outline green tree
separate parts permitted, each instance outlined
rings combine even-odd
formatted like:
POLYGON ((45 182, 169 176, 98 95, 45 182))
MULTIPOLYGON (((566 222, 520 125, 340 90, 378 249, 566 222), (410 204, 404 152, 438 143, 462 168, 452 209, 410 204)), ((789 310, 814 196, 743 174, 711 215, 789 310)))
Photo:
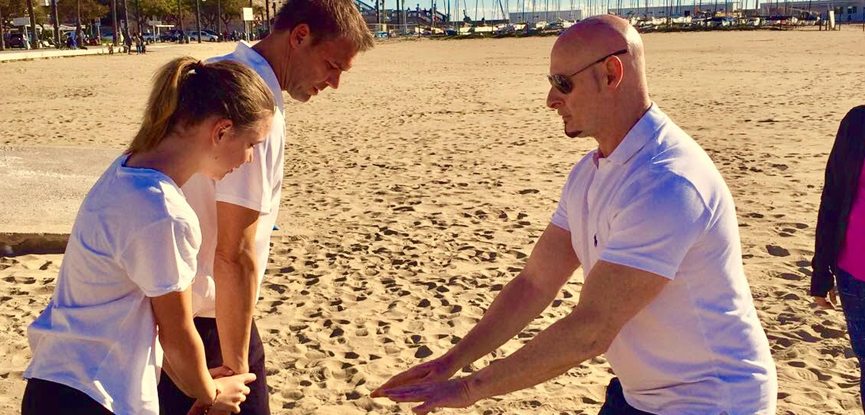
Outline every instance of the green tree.
POLYGON ((27 16, 27 11, 26 4, 24 0, 0 0, 0 11, 1 9, 5 20, 11 20, 11 18, 27 16))
POLYGON ((217 30, 217 19, 221 19, 223 28, 227 27, 231 20, 240 18, 241 14, 241 8, 248 6, 248 0, 206 0, 202 5, 202 18, 205 27, 209 27, 214 30, 217 30), (221 9, 221 14, 218 13, 221 9))
POLYGON ((6 25, 6 21, 4 16, 4 9, 8 10, 8 1, 4 0, 0 0, 0 51, 5 50, 5 35, 6 31, 5 29, 6 25))
MULTIPOLYGON (((169 22, 176 24, 178 21, 178 0, 139 0, 140 12, 142 18, 148 17, 169 22)), ((189 16, 189 12, 190 8, 186 1, 181 1, 181 5, 184 15, 189 16)))
POLYGON ((95 0, 75 0, 74 2, 68 1, 58 1, 58 11, 61 21, 74 21, 76 28, 76 38, 81 43, 82 35, 82 21, 89 22, 100 19, 108 13, 108 7, 99 3, 95 0))
MULTIPOLYGON (((32 3, 32 0, 0 0, 0 22, 6 22, 4 20, 19 17, 25 17, 29 16, 35 24, 41 24, 45 21, 47 14, 44 7, 41 6, 41 3, 32 3), (32 16, 28 13, 28 9, 32 7, 33 12, 32 16)), ((0 23, 0 33, 5 33, 5 28, 4 24, 0 23)), ((26 29, 31 32, 36 29, 34 25, 27 25, 32 27, 26 29)), ((36 44, 34 47, 38 47, 36 44)))
POLYGON ((207 0, 201 2, 201 14, 202 24, 204 28, 208 28, 215 31, 217 30, 218 11, 224 2, 221 0, 207 0))
POLYGON ((217 19, 222 20, 222 26, 224 30, 232 20, 241 18, 241 8, 249 6, 249 0, 206 0, 201 3, 202 22, 203 26, 214 30, 218 30, 217 19), (221 9, 221 14, 218 13, 221 9))
POLYGON ((95 0, 80 0, 68 1, 58 0, 58 11, 61 21, 68 22, 81 20, 86 21, 90 21, 96 19, 100 19, 108 14, 109 10, 108 6, 101 4, 95 0))
MULTIPOLYGON (((41 42, 39 38, 36 34, 35 24, 39 24, 41 27, 44 23, 46 15, 42 7, 34 7, 33 0, 26 0, 27 8, 30 19, 30 28, 32 39, 34 39, 32 46, 33 48, 37 49, 41 48, 41 42)), ((44 32, 44 25, 43 27, 42 26, 44 32)))

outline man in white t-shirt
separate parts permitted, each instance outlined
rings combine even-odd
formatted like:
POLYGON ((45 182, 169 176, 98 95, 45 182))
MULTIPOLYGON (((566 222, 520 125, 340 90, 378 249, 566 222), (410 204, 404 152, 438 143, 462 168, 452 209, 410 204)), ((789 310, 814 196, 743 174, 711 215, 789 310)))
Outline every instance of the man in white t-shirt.
MULTIPOLYGON (((236 61, 247 65, 258 73, 273 92, 277 105, 271 132, 265 142, 255 147, 253 160, 217 182, 202 176, 194 176, 181 188, 200 219, 202 242, 198 260, 198 270, 193 286, 193 310, 196 316, 195 323, 204 343, 209 367, 221 367, 235 374, 251 372, 256 374, 257 380, 249 385, 251 392, 241 407, 241 414, 258 415, 269 414, 264 349, 252 318, 260 287, 268 261, 271 234, 276 222, 283 179, 285 134, 285 114, 282 91, 287 92, 295 101, 305 102, 325 88, 338 88, 341 74, 349 69, 356 54, 373 47, 373 38, 352 0, 288 0, 276 15, 273 32, 254 46, 241 42, 233 53, 212 59, 236 61)), ((167 376, 159 384, 160 406, 163 415, 186 414, 193 403, 167 376)))
POLYGON ((775 414, 778 381, 768 342, 758 319, 743 268, 736 215, 732 197, 718 170, 700 147, 648 98, 642 40, 629 22, 614 16, 597 16, 576 24, 558 38, 551 52, 549 106, 562 117, 567 137, 593 137, 599 145, 574 167, 564 187, 559 206, 520 274, 502 290, 481 320, 456 346, 440 357, 395 376, 372 394, 400 401, 424 402, 414 410, 422 415, 438 407, 466 407, 481 399, 529 387, 553 378, 597 355, 605 355, 617 377, 610 382, 601 414, 718 415, 775 414), (538 334, 517 352, 467 377, 448 380, 452 375, 511 339, 547 307, 580 264, 584 267, 585 281, 577 306, 566 316, 538 334))

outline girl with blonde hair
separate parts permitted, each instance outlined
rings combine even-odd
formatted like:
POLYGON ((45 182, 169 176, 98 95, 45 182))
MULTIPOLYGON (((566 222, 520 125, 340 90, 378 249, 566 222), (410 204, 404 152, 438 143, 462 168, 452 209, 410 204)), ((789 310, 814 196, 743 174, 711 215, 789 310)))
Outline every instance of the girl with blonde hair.
POLYGON ((22 415, 60 414, 136 414, 155 415, 159 413, 157 385, 163 360, 167 372, 186 394, 198 400, 198 411, 238 411, 254 375, 232 375, 227 369, 207 369, 202 343, 193 325, 190 286, 196 271, 196 258, 201 241, 198 219, 179 189, 193 174, 200 173, 217 180, 251 159, 253 147, 262 141, 270 128, 275 106, 273 96, 258 75, 241 65, 229 62, 204 63, 185 56, 171 61, 158 71, 140 129, 127 150, 100 177, 83 201, 71 233, 52 300, 27 330, 33 358, 24 375, 28 382, 22 404, 22 415))

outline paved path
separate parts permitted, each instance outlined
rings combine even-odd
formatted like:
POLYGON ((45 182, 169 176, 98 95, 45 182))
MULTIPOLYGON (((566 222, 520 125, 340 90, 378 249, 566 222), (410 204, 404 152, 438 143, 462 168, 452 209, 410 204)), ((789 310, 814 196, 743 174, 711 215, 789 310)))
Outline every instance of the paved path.
MULTIPOLYGON (((35 50, 11 49, 8 48, 4 51, 0 52, 0 63, 5 62, 14 61, 68 57, 95 55, 103 55, 108 54, 108 46, 87 46, 87 49, 62 49, 46 48, 35 50)), ((158 43, 146 46, 148 50, 156 50, 178 45, 171 43, 158 43)), ((114 49, 116 53, 120 53, 120 47, 114 49)))
POLYGON ((122 152, 117 149, 101 149, 74 147, 0 147, 0 225, 0 256, 9 253, 9 247, 27 246, 26 251, 38 251, 39 245, 50 245, 52 241, 63 240, 70 231, 80 204, 89 189, 107 167, 122 152))
POLYGON ((0 53, 0 62, 14 61, 36 59, 40 59, 77 56, 96 55, 108 54, 108 48, 103 46, 88 46, 88 49, 57 49, 49 48, 34 50, 8 49, 0 53))

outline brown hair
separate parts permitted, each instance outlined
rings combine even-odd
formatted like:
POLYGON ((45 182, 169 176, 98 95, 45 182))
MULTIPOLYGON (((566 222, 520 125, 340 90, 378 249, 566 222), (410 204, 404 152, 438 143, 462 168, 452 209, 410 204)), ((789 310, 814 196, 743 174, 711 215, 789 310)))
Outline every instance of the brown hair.
POLYGON ((373 39, 364 19, 353 0, 287 0, 280 9, 275 18, 274 31, 289 31, 301 24, 308 24, 313 37, 314 44, 324 40, 329 40, 337 38, 345 38, 352 42, 361 52, 371 49, 374 45, 373 39))
POLYGON ((275 103, 272 93, 260 77, 251 70, 241 64, 228 61, 205 63, 188 56, 174 59, 158 70, 154 76, 154 84, 148 102, 140 129, 126 151, 130 154, 154 149, 166 136, 179 126, 193 125, 211 116, 223 117, 231 120, 236 128, 245 128, 260 120, 273 115, 275 103))

